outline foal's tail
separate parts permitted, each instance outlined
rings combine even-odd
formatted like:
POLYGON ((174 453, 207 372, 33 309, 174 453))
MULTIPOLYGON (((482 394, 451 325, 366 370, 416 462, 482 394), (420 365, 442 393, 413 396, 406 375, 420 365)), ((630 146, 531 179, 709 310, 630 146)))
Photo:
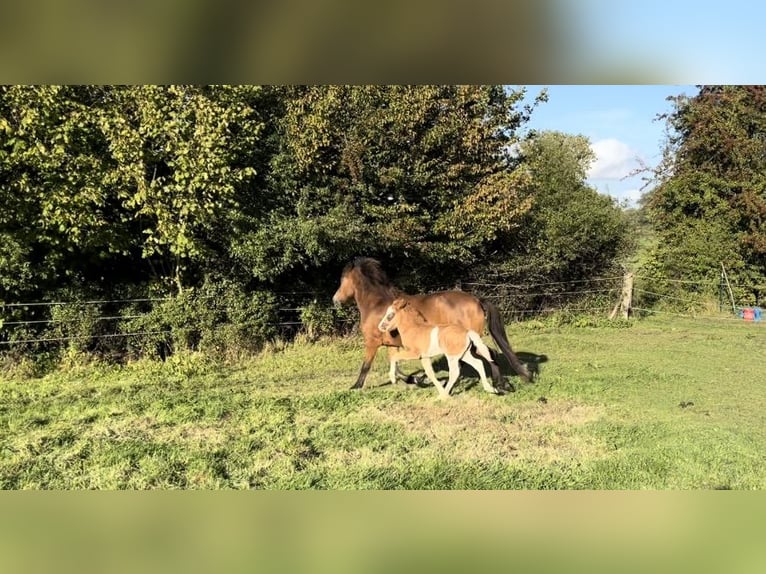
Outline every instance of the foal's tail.
POLYGON ((512 350, 505 331, 505 326, 499 311, 495 305, 491 302, 486 300, 480 300, 481 304, 484 309, 487 318, 488 328, 492 337, 499 347, 504 355, 518 375, 527 382, 531 382, 532 378, 526 368, 517 357, 512 350))

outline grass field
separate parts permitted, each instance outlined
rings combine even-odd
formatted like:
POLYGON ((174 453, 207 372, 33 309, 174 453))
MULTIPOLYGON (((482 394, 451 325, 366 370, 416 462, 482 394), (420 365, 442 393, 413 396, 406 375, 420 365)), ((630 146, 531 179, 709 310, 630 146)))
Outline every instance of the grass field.
POLYGON ((483 392, 475 377, 462 377, 450 400, 438 400, 434 388, 388 384, 385 356, 381 350, 362 392, 347 390, 357 375, 363 352, 360 338, 289 344, 236 364, 220 365, 190 353, 172 357, 166 362, 143 362, 121 367, 90 366, 63 370, 40 378, 0 380, 0 487, 7 489, 217 489, 221 488, 324 489, 761 489, 766 486, 766 325, 731 321, 650 318, 619 326, 575 327, 533 322, 508 326, 513 347, 525 356, 546 355, 537 384, 517 384, 517 392, 497 397, 483 392))

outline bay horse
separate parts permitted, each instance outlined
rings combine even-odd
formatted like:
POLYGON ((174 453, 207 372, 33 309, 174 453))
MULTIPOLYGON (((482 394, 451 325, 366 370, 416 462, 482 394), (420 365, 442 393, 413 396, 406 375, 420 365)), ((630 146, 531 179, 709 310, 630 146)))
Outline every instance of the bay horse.
MULTIPOLYGON (((441 398, 448 398, 460 372, 460 361, 467 363, 476 370, 479 375, 484 390, 491 393, 500 394, 488 381, 482 361, 472 355, 471 349, 475 348, 479 355, 485 359, 492 365, 493 361, 489 350, 477 332, 456 324, 438 325, 429 324, 424 317, 410 302, 408 298, 397 298, 387 309, 385 314, 378 324, 379 331, 386 332, 397 330, 403 344, 403 358, 419 358, 429 379, 435 386, 441 398), (443 387, 434 374, 431 358, 438 355, 446 355, 450 377, 443 387)), ((396 360, 400 355, 396 353, 390 356, 391 361, 389 374, 392 384, 396 382, 396 360)))
MULTIPOLYGON (((360 313, 360 325, 365 345, 365 353, 359 376, 350 389, 361 389, 376 353, 381 346, 389 347, 389 356, 403 345, 397 332, 381 332, 378 326, 380 318, 396 298, 406 297, 431 324, 457 324, 482 334, 486 322, 490 334, 516 373, 527 382, 531 382, 530 374, 513 352, 506 335, 503 321, 496 306, 490 302, 461 291, 442 291, 429 294, 410 295, 393 286, 378 260, 360 256, 347 264, 341 274, 340 285, 332 299, 336 307, 354 299, 360 313)), ((494 361, 490 366, 495 387, 505 389, 505 384, 494 361)))

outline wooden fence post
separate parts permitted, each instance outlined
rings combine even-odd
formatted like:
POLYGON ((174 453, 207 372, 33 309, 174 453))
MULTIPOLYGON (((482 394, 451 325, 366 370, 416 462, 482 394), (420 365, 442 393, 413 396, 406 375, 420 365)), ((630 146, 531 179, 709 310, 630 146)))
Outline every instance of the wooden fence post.
POLYGON ((725 282, 729 295, 732 307, 732 312, 736 315, 736 307, 733 295, 731 288, 725 268, 723 262, 721 262, 722 276, 725 282))
POLYGON ((623 317, 627 319, 630 315, 632 311, 632 301, 633 293, 634 273, 628 273, 625 278, 625 282, 623 290, 623 296, 622 307, 623 317))
POLYGON ((620 297, 617 303, 610 314, 609 318, 614 319, 617 315, 618 311, 621 311, 624 318, 629 318, 632 308, 632 300, 633 292, 634 274, 631 271, 624 276, 623 286, 620 297))

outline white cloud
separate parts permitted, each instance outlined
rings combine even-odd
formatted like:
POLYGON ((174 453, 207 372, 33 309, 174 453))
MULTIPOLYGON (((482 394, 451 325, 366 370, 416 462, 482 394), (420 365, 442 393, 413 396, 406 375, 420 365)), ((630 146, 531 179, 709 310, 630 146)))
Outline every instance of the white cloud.
POLYGON ((612 138, 595 141, 591 147, 596 156, 596 160, 592 164, 588 174, 589 179, 620 179, 626 176, 639 165, 636 159, 638 155, 636 151, 626 144, 619 140, 612 138))

